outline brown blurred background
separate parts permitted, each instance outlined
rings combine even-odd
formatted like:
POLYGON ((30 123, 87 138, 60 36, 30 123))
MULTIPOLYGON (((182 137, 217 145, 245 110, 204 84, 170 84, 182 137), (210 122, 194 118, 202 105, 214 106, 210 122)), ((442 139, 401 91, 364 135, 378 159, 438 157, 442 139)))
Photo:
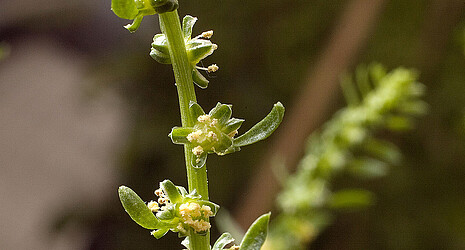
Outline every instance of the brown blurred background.
MULTIPOLYGON (((270 173, 271 156, 279 154, 291 170, 303 153, 305 138, 344 104, 338 86, 339 76, 361 63, 380 62, 391 68, 399 66, 413 67, 421 71, 421 81, 428 87, 426 99, 430 106, 429 115, 419 122, 416 131, 390 136, 404 154, 403 164, 392 168, 388 177, 367 182, 337 178, 334 186, 355 185, 377 193, 377 203, 366 211, 341 214, 313 245, 311 249, 465 249, 465 54, 465 2, 460 0, 307 0, 276 1, 215 0, 180 1, 179 15, 191 14, 199 18, 193 34, 212 29, 216 32, 212 39, 220 47, 204 64, 217 63, 221 69, 212 78, 207 90, 197 90, 199 103, 208 111, 217 101, 233 104, 234 117, 246 119, 242 131, 246 130, 262 118, 278 99, 288 108, 285 120, 275 135, 266 141, 246 148, 240 152, 222 157, 208 157, 211 199, 236 216, 241 224, 247 225, 261 212, 272 208, 273 194, 280 189, 270 173)), ((117 187, 122 184, 132 187, 146 200, 151 199, 158 182, 168 178, 178 185, 187 185, 181 147, 172 144, 167 136, 172 126, 180 125, 176 93, 171 68, 157 63, 149 57, 151 39, 159 30, 156 16, 146 17, 136 34, 130 34, 122 26, 129 22, 119 19, 110 10, 110 1, 0 0, 0 45, 10 51, 0 62, 0 249, 182 249, 174 233, 157 240, 130 220, 121 207, 116 194, 117 187)))

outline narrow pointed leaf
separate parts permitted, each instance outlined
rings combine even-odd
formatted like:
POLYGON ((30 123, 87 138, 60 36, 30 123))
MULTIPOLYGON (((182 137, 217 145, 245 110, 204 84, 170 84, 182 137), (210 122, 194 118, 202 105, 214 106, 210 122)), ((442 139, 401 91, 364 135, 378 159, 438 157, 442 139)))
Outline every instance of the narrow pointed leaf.
POLYGON ((360 104, 360 101, 358 93, 356 88, 353 83, 351 76, 347 75, 346 75, 341 78, 341 85, 342 91, 348 105, 349 106, 356 106, 360 104))
POLYGON ((132 33, 134 33, 140 26, 141 22, 143 18, 143 16, 141 15, 137 16, 133 21, 134 22, 123 27, 125 28, 132 33))
POLYGON ((189 110, 192 116, 195 120, 200 116, 205 114, 204 110, 202 109, 200 105, 195 102, 191 101, 189 104, 189 110))
POLYGON ((142 200, 134 191, 127 187, 121 186, 118 191, 120 200, 125 210, 136 223, 145 228, 149 229, 153 229, 157 228, 158 220, 153 213, 142 200))
POLYGON ((284 114, 285 109, 283 105, 279 102, 274 105, 274 106, 271 112, 262 120, 254 126, 248 131, 244 134, 234 140, 234 146, 238 147, 248 145, 265 139, 273 133, 277 128, 282 121, 284 114))
POLYGON ((225 246, 233 242, 234 240, 234 239, 230 233, 226 232, 227 233, 224 233, 218 238, 213 247, 212 250, 220 250, 224 249, 225 246))
POLYGON ((136 6, 134 0, 112 0, 111 3, 111 10, 119 17, 125 19, 133 19, 138 15, 139 11, 136 6))
POLYGON ((193 72, 192 73, 192 77, 195 84, 199 87, 203 89, 207 88, 208 86, 209 80, 204 77, 198 70, 194 68, 193 72))
POLYGON ((169 230, 169 228, 165 228, 163 229, 155 230, 150 233, 157 239, 159 239, 165 235, 169 230))
POLYGON ((160 186, 166 194, 170 200, 172 204, 180 202, 182 200, 182 196, 180 192, 176 186, 169 180, 164 180, 164 181, 160 183, 160 186))
POLYGON ((375 159, 368 157, 364 157, 360 159, 355 159, 350 162, 349 166, 349 170, 350 172, 358 177, 365 178, 375 178, 385 176, 388 172, 388 163, 375 159))
POLYGON ((191 38, 192 32, 193 27, 197 20, 197 18, 195 17, 189 16, 191 15, 186 15, 183 19, 182 25, 183 33, 184 37, 186 40, 191 38))
POLYGON ((267 213, 259 217, 250 227, 246 233, 241 243, 240 248, 242 250, 260 250, 265 241, 267 235, 268 229, 268 225, 271 213, 267 213))
POLYGON ((389 115, 391 116, 386 115, 385 122, 387 129, 394 131, 403 131, 413 129, 414 125, 414 122, 412 117, 405 116, 401 115, 389 115))
POLYGON ((356 68, 355 76, 356 80, 355 80, 361 94, 363 100, 364 97, 365 98, 372 89, 371 85, 369 81, 369 74, 368 70, 366 66, 360 66, 356 68))
POLYGON ((371 205, 374 201, 374 197, 373 193, 366 190, 358 189, 347 189, 336 192, 332 194, 329 200, 329 207, 335 209, 360 209, 371 205))
POLYGON ((231 117, 232 113, 231 105, 221 104, 222 103, 217 103, 217 104, 209 113, 210 116, 211 114, 211 117, 218 120, 218 122, 221 126, 225 124, 231 117))
POLYGON ((190 143, 187 138, 188 135, 193 132, 193 128, 178 127, 174 127, 169 135, 168 135, 171 139, 173 143, 178 144, 183 144, 190 143))
POLYGON ((402 157, 402 155, 397 147, 397 146, 392 143, 385 141, 377 139, 372 138, 368 140, 367 140, 365 144, 364 145, 364 149, 370 154, 378 158, 391 164, 395 165, 399 164, 402 157))

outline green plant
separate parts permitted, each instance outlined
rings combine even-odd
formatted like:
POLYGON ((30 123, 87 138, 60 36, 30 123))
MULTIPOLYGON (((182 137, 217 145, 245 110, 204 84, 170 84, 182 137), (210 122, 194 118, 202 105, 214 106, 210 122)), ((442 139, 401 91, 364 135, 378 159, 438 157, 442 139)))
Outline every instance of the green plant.
MULTIPOLYGON (((133 23, 125 26, 130 32, 135 32, 139 27, 144 16, 158 14, 162 33, 154 36, 150 55, 157 61, 163 64, 172 64, 178 93, 182 126, 173 128, 169 136, 174 144, 184 144, 184 149, 189 191, 166 180, 160 183, 160 188, 154 192, 159 198, 146 204, 132 189, 123 186, 119 188, 119 196, 125 210, 136 223, 145 228, 152 230, 152 235, 159 239, 170 230, 178 233, 179 237, 185 237, 182 243, 187 248, 193 250, 211 250, 209 231, 210 227, 209 218, 215 215, 220 206, 209 201, 206 165, 207 155, 214 153, 218 155, 228 154, 237 151, 242 147, 264 139, 271 135, 281 122, 284 114, 284 107, 280 102, 276 103, 270 113, 261 121, 244 134, 236 138, 237 131, 244 120, 231 117, 233 106, 219 103, 207 114, 197 102, 194 87, 194 83, 201 88, 208 88, 208 81, 198 70, 205 70, 210 72, 218 70, 218 66, 212 64, 207 69, 196 66, 200 61, 214 52, 218 46, 210 41, 213 31, 207 31, 196 37, 192 38, 192 29, 197 19, 191 16, 185 16, 181 24, 177 11, 178 5, 177 0, 112 0, 112 10, 118 17, 133 20, 133 23)), ((265 240, 270 214, 265 214, 257 219, 248 230, 239 247, 233 245, 230 249, 240 249, 249 250, 260 249, 265 240)), ((212 249, 223 249, 234 240, 229 233, 225 233, 217 240, 212 249)))
POLYGON ((325 124, 321 132, 313 134, 309 139, 306 156, 301 160, 297 172, 283 180, 283 189, 276 200, 281 212, 273 221, 270 227, 270 234, 263 249, 290 250, 303 249, 329 224, 331 217, 330 209, 354 209, 370 205, 373 196, 369 191, 358 189, 348 189, 332 192, 330 188, 330 182, 333 176, 345 170, 352 174, 366 178, 380 177, 386 174, 389 164, 399 164, 401 155, 398 149, 391 143, 375 137, 375 132, 384 129, 395 131, 403 131, 413 127, 413 117, 422 115, 426 112, 427 106, 420 98, 424 91, 424 86, 417 82, 418 75, 415 71, 402 68, 387 72, 385 68, 378 64, 374 64, 368 67, 361 66, 357 68, 355 76, 355 85, 351 77, 343 77, 342 86, 348 106, 337 112, 333 118, 325 124))

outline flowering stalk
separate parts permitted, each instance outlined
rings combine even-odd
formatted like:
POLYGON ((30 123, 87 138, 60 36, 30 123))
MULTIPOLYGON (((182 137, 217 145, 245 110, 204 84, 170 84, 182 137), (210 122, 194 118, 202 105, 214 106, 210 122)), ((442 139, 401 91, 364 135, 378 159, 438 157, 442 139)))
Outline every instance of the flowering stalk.
MULTIPOLYGON (((181 114, 181 121, 183 126, 192 126, 194 123, 194 119, 189 113, 189 102, 196 102, 196 97, 191 73, 192 69, 188 61, 184 40, 177 11, 164 13, 159 15, 160 25, 162 31, 166 36, 168 43, 168 47, 175 77, 181 114)), ((184 148, 189 191, 197 190, 203 200, 208 200, 208 187, 206 166, 199 168, 194 168, 190 163, 194 157, 192 145, 185 145, 184 148)), ((208 232, 205 236, 194 234, 190 237, 192 249, 208 249, 210 245, 210 236, 208 232)))
MULTIPOLYGON (((207 115, 197 102, 194 88, 194 84, 203 89, 207 88, 209 82, 198 70, 204 70, 211 72, 218 70, 218 66, 214 64, 204 68, 196 66, 200 61, 213 53, 218 47, 210 41, 213 31, 204 32, 200 35, 192 38, 192 30, 197 18, 187 15, 182 22, 182 26, 177 12, 178 4, 177 0, 112 0, 112 9, 116 15, 122 18, 134 20, 132 24, 124 26, 131 32, 135 32, 139 27, 144 16, 148 15, 159 14, 160 25, 162 33, 154 36, 150 54, 152 58, 163 64, 172 64, 175 78, 179 101, 182 127, 174 127, 169 135, 174 144, 184 144, 185 158, 189 189, 189 193, 182 187, 176 186, 168 179, 160 183, 160 189, 155 191, 159 199, 145 204, 139 196, 128 187, 121 186, 118 191, 122 205, 131 218, 142 227, 153 230, 152 235, 158 239, 170 231, 177 232, 179 237, 186 237, 182 244, 190 250, 222 250, 234 240, 229 233, 224 233, 211 248, 210 243, 210 228, 209 217, 215 216, 219 206, 209 201, 206 165, 207 155, 214 153, 222 155, 238 151, 242 147, 263 140, 272 134, 282 121, 284 113, 284 106, 278 102, 267 116, 245 133, 235 139, 237 132, 244 120, 231 117, 233 106, 219 103, 207 115)), ((227 249, 259 250, 265 241, 270 214, 268 213, 258 218, 249 229, 239 246, 233 246, 227 249)))

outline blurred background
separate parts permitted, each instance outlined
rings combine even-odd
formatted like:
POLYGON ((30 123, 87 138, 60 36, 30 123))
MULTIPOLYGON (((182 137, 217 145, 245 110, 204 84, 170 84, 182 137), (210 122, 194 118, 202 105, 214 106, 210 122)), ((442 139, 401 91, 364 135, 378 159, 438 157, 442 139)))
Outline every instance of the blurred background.
MULTIPOLYGON (((360 63, 381 62, 389 68, 401 66, 418 69, 427 88, 426 101, 430 104, 429 114, 418 122, 417 128, 411 132, 389 136, 402 150, 404 157, 402 165, 392 167, 388 176, 370 181, 348 180, 342 176, 336 179, 335 186, 350 185, 367 189, 377 194, 376 204, 363 211, 339 214, 334 222, 312 245, 311 249, 465 249, 465 2, 460 0, 302 0, 278 1, 212 0, 190 1, 179 0, 181 16, 189 14, 199 17, 193 34, 212 29, 216 32, 212 39, 220 48, 204 61, 205 65, 218 64, 221 70, 211 75, 209 89, 197 92, 199 102, 207 111, 218 102, 234 104, 233 116, 247 119, 241 130, 245 131, 267 114, 276 101, 280 101, 288 108, 285 120, 275 135, 240 152, 222 157, 209 156, 210 199, 238 218, 240 224, 248 226, 259 213, 272 209, 273 193, 280 190, 269 169, 271 156, 279 154, 289 169, 293 169, 302 155, 307 136, 345 105, 337 82, 343 73, 352 71, 360 63)), ((187 186, 181 146, 173 145, 167 135, 172 127, 180 124, 176 91, 170 66, 158 64, 149 55, 151 39, 159 30, 157 16, 145 17, 137 33, 130 34, 122 26, 130 21, 117 18, 110 10, 110 1, 17 0, 0 2, 0 236, 0 249, 181 249, 177 235, 169 234, 158 241, 130 220, 119 203, 116 187, 123 184, 131 187, 145 200, 150 200, 160 181, 168 178, 178 185, 187 186)), ((212 239, 219 235, 214 230, 212 239)))

